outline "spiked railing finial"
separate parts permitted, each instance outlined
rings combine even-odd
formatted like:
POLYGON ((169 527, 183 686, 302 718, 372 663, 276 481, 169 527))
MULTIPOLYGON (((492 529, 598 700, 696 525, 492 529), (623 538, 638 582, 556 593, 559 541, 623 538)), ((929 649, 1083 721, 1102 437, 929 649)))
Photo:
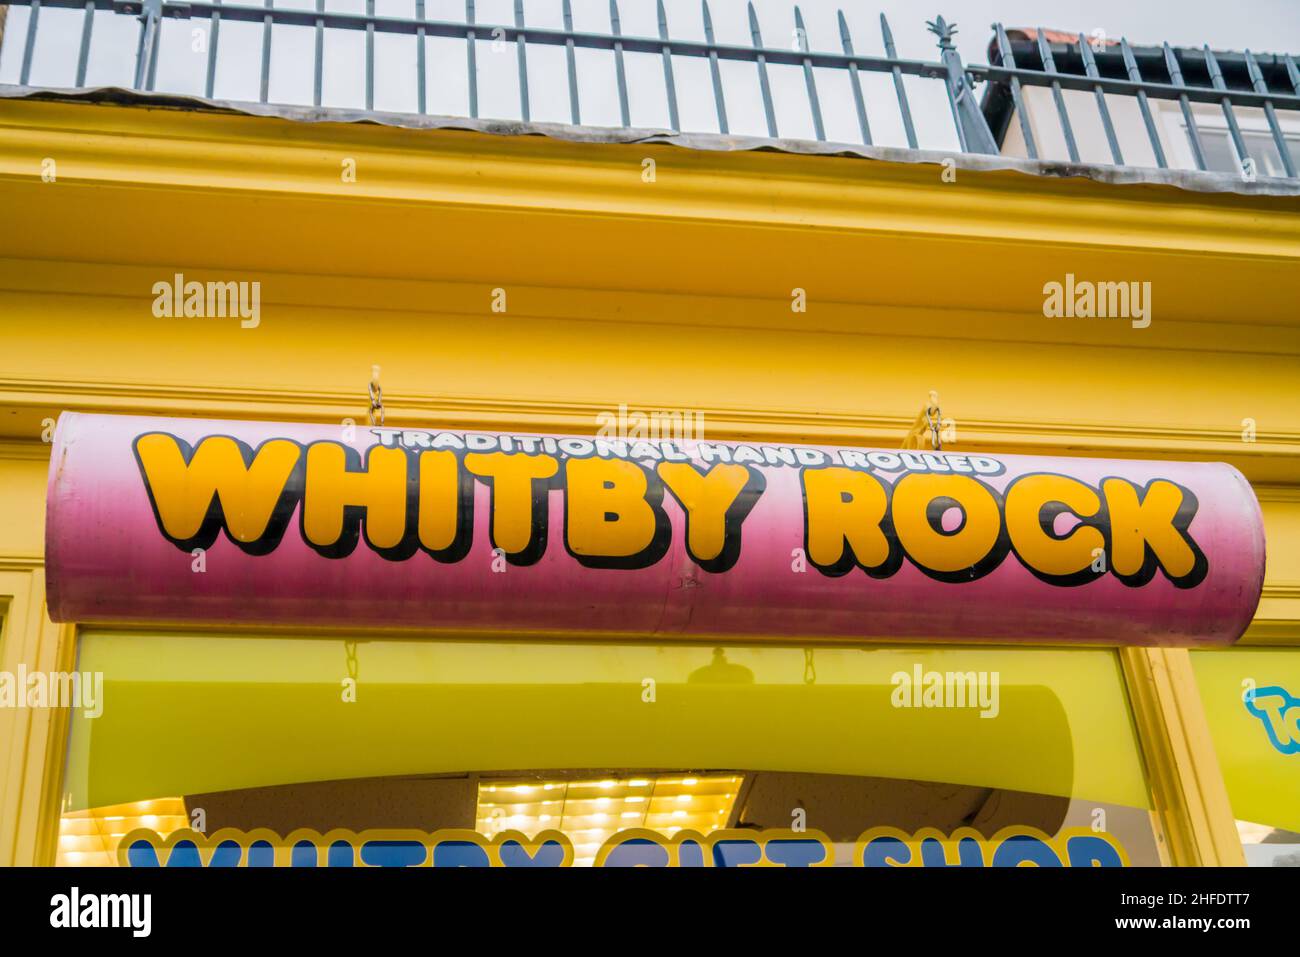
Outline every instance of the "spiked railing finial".
POLYGON ((955 47, 952 38, 958 31, 956 24, 947 22, 942 16, 938 16, 935 21, 927 21, 927 28, 939 38, 939 45, 941 49, 947 49, 955 47))

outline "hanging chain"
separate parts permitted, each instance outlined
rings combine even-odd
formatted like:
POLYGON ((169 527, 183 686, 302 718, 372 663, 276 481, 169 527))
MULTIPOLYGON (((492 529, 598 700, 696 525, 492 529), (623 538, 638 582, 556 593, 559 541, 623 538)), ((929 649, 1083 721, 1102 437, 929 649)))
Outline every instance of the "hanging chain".
POLYGON ((383 427, 385 415, 382 393, 382 389, 379 384, 379 372, 381 368, 377 365, 372 365, 372 377, 368 385, 369 401, 368 417, 371 425, 383 427))
POLYGON ((816 680, 816 671, 813 648, 806 648, 804 654, 805 661, 804 670, 804 680, 805 684, 814 684, 816 680))
POLYGON ((354 683, 358 681, 359 675, 359 667, 357 655, 357 642, 354 640, 346 640, 344 642, 348 676, 354 683))
POLYGON ((925 410, 925 418, 930 430, 932 447, 934 451, 942 450, 941 431, 942 416, 936 391, 930 391, 930 403, 925 410))
MULTIPOLYGON (((371 425, 383 426, 385 418, 385 412, 383 402, 382 389, 379 383, 380 365, 372 365, 372 377, 368 384, 369 405, 368 418, 371 425)), ((353 640, 345 640, 344 645, 348 676, 354 682, 358 681, 359 675, 359 666, 357 654, 357 642, 353 640)))

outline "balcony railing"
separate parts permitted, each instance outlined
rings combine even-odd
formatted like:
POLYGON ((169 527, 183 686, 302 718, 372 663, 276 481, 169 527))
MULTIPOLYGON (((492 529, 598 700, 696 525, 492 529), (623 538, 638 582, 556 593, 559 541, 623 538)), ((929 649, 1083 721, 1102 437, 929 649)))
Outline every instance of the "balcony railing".
MULTIPOLYGON (((1189 79, 1185 52, 1163 44, 1163 69, 1143 68, 1127 41, 1103 53, 1094 53, 1094 41, 1080 34, 1077 44, 1051 44, 1042 30, 1037 31, 1032 65, 1020 65, 1003 26, 994 25, 996 64, 964 65, 953 41, 955 26, 939 16, 926 25, 938 40, 936 60, 900 58, 889 23, 880 15, 882 55, 860 52, 843 13, 838 13, 840 51, 811 50, 801 9, 793 8, 791 46, 766 44, 752 3, 748 7, 750 45, 717 42, 708 0, 702 1, 703 41, 673 37, 662 0, 657 2, 658 36, 623 34, 618 0, 609 0, 607 33, 576 30, 570 0, 561 0, 562 28, 528 25, 524 0, 513 0, 513 23, 484 23, 477 20, 475 0, 465 0, 463 21, 427 19, 425 0, 414 0, 414 17, 376 16, 374 0, 365 0, 365 13, 326 10, 325 0, 315 0, 315 9, 226 3, 215 0, 12 0, 13 6, 30 8, 21 34, 6 30, 5 50, 22 43, 18 85, 30 86, 43 10, 82 11, 75 63, 67 63, 67 87, 84 88, 99 15, 138 19, 132 48, 113 51, 133 60, 133 89, 156 91, 163 22, 172 18, 206 23, 204 96, 219 99, 218 60, 223 22, 260 25, 258 101, 271 104, 272 41, 276 27, 308 28, 315 33, 310 63, 313 106, 322 106, 326 74, 326 36, 341 31, 364 35, 364 109, 376 111, 376 36, 410 37, 415 56, 415 112, 426 114, 431 80, 429 41, 441 38, 464 43, 469 118, 480 117, 478 51, 484 42, 515 52, 520 120, 532 121, 528 60, 530 51, 545 46, 563 48, 567 74, 569 123, 583 124, 576 50, 605 51, 613 61, 620 127, 632 128, 632 105, 646 91, 629 91, 627 56, 648 54, 662 62, 662 94, 672 132, 733 132, 720 64, 737 61, 752 64, 767 137, 782 137, 769 73, 772 68, 794 67, 802 73, 807 114, 815 140, 828 141, 819 76, 836 73, 835 92, 850 97, 858 143, 873 146, 873 119, 878 119, 882 99, 864 93, 864 75, 878 74, 890 80, 897 113, 888 120, 893 130, 900 126, 908 147, 918 149, 918 135, 905 77, 942 83, 958 148, 966 153, 997 154, 1002 150, 974 93, 979 82, 1012 99, 1026 156, 1038 159, 1039 148, 1025 98, 1025 87, 1050 89, 1069 160, 1078 164, 1081 153, 1063 90, 1092 94, 1113 164, 1127 163, 1106 98, 1125 96, 1139 105, 1156 167, 1171 167, 1152 113, 1151 100, 1175 101, 1180 107, 1195 169, 1209 169, 1192 103, 1219 106, 1244 178, 1255 178, 1252 161, 1237 118, 1237 110, 1262 111, 1287 179, 1297 179, 1296 163, 1277 111, 1300 111, 1300 72, 1293 57, 1269 55, 1264 65, 1248 51, 1244 56, 1245 84, 1235 73, 1230 84, 1209 46, 1198 56, 1197 79, 1189 79), (680 57, 707 63, 714 127, 684 124, 679 102, 680 57), (1072 68, 1057 67, 1057 56, 1068 59, 1072 68)), ((122 45, 122 31, 116 30, 111 41, 122 45)), ((847 99, 835 108, 850 109, 847 99)))

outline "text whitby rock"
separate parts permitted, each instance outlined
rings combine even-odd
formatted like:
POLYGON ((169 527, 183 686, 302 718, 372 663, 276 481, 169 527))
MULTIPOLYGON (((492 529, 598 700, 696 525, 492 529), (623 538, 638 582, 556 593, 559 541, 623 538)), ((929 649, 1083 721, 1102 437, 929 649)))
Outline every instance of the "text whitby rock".
POLYGON ((1182 589, 1202 582, 1209 565, 1188 529, 1199 505, 1192 491, 1159 477, 1143 484, 1113 476, 1094 482, 1051 472, 1028 473, 994 484, 1006 470, 998 459, 985 456, 697 442, 689 448, 670 441, 374 429, 375 443, 363 451, 341 442, 268 438, 254 448, 226 434, 205 436, 192 445, 165 431, 145 432, 133 440, 135 458, 161 534, 180 549, 209 548, 221 534, 249 555, 267 555, 291 533, 324 558, 343 559, 362 545, 391 562, 425 557, 444 564, 464 561, 474 540, 476 498, 487 501, 486 533, 492 549, 513 566, 534 565, 558 542, 573 561, 590 568, 635 569, 654 565, 668 553, 674 535, 670 509, 680 514, 684 549, 693 563, 709 573, 728 573, 743 556, 744 533, 776 474, 796 475, 800 494, 775 497, 760 522, 792 519, 781 511, 802 507, 802 548, 812 569, 829 578, 859 571, 872 578, 889 578, 907 563, 933 580, 956 583, 982 579, 1012 556, 1041 581, 1058 586, 1075 586, 1109 575, 1130 586, 1143 586, 1159 573, 1182 589), (551 530, 551 493, 563 495, 563 528, 551 530))

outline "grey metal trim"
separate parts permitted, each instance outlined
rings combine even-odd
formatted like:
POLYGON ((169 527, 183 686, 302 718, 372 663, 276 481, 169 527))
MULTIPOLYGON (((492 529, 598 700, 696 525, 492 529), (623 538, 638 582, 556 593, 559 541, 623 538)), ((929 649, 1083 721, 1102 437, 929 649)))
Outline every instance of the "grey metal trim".
POLYGON ((542 136, 560 141, 614 144, 658 144, 705 152, 765 151, 799 155, 834 156, 895 163, 942 165, 947 162, 961 169, 976 171, 1014 171, 1038 177, 1091 180, 1105 183, 1166 186, 1199 193, 1300 197, 1300 182, 1285 178, 1261 177, 1250 183, 1235 174, 1030 160, 998 155, 968 154, 855 144, 656 130, 574 126, 565 124, 482 119, 211 100, 194 96, 144 92, 117 87, 82 89, 37 88, 0 84, 0 99, 27 99, 162 108, 274 118, 306 123, 361 123, 409 129, 455 130, 505 136, 542 136))

